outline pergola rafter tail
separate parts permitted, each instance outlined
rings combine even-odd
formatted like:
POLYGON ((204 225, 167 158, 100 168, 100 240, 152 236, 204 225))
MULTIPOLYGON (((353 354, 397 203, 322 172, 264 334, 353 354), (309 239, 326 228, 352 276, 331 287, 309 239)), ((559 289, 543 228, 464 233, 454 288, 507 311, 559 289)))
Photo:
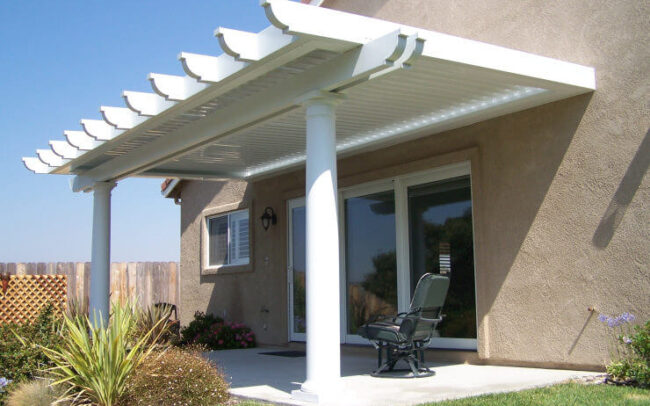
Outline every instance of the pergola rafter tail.
POLYGON ((63 158, 68 159, 74 159, 80 156, 84 152, 73 146, 65 141, 59 141, 57 140, 49 142, 51 148, 53 152, 63 158))
POLYGON ((100 109, 104 120, 118 129, 127 130, 136 126, 145 121, 148 117, 140 115, 129 108, 123 107, 117 107, 101 106, 100 109))
POLYGON ((192 77, 201 82, 210 83, 217 83, 236 72, 246 67, 247 63, 235 60, 232 56, 225 54, 216 57, 214 56, 181 52, 178 57, 187 75, 192 77))
POLYGON ((60 166, 64 164, 70 160, 65 159, 54 153, 53 149, 37 149, 36 151, 39 159, 44 163, 52 168, 60 166))
POLYGON ((254 33, 222 27, 215 30, 215 36, 219 41, 220 46, 224 53, 234 58, 235 60, 245 62, 253 62, 258 61, 297 40, 294 36, 286 34, 276 27, 270 26, 258 33, 254 33))
POLYGON ((155 93, 140 92, 132 91, 124 91, 122 95, 128 108, 142 116, 152 117, 157 115, 170 108, 176 104, 176 102, 168 100, 161 96, 155 93))
POLYGON ((84 131, 78 131, 68 130, 64 131, 64 135, 67 141, 72 147, 76 148, 81 151, 89 151, 103 144, 103 141, 100 141, 90 136, 84 131))
POLYGON ((112 139, 118 136, 124 132, 118 129, 114 126, 108 122, 104 120, 86 119, 82 119, 80 122, 83 129, 86 134, 95 139, 99 141, 107 141, 112 139))
POLYGON ((46 164, 36 157, 22 157, 22 161, 27 169, 37 174, 45 174, 50 173, 51 167, 46 164))

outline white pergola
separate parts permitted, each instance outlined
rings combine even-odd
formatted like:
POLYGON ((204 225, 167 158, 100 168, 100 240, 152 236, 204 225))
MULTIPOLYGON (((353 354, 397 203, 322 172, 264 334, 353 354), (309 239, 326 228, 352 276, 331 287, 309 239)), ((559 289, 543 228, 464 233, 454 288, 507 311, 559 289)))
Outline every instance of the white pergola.
POLYGON ((27 168, 36 173, 74 175, 71 184, 73 191, 94 191, 90 306, 107 318, 109 307, 110 228, 110 198, 112 188, 122 179, 135 176, 186 179, 255 179, 306 164, 307 284, 307 380, 293 396, 318 402, 334 393, 340 375, 339 322, 339 280, 336 161, 339 157, 467 125, 595 90, 595 69, 544 57, 394 23, 283 0, 261 0, 261 4, 271 25, 257 34, 219 27, 215 34, 224 53, 218 56, 181 53, 178 57, 187 75, 180 76, 152 73, 148 76, 154 93, 123 91, 125 107, 100 107, 103 120, 81 119, 81 130, 64 131, 65 139, 50 141, 50 148, 37 150, 37 157, 22 158, 27 168))

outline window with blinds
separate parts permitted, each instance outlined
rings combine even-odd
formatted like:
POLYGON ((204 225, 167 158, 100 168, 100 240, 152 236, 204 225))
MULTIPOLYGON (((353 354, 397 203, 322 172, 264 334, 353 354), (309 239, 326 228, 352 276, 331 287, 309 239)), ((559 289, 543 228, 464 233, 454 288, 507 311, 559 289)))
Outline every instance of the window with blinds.
POLYGON ((208 239, 208 266, 239 265, 244 265, 249 263, 249 256, 250 252, 249 241, 249 215, 248 210, 242 210, 222 215, 209 217, 206 219, 207 223, 208 239))

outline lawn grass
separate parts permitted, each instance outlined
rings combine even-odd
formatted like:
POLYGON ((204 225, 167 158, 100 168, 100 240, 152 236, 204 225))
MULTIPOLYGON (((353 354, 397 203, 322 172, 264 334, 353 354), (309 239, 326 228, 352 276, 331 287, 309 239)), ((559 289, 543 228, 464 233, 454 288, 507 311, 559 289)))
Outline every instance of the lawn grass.
POLYGON ((567 405, 628 405, 632 406, 645 405, 650 405, 650 390, 628 387, 621 387, 610 385, 587 385, 571 383, 523 391, 481 396, 442 402, 427 403, 420 406, 467 406, 522 405, 562 406, 567 405))
MULTIPOLYGON (((613 406, 624 405, 628 406, 650 405, 650 389, 643 389, 628 387, 622 387, 610 385, 589 385, 570 383, 523 391, 480 396, 448 401, 427 403, 418 406, 527 406, 571 406, 592 405, 597 406, 602 405, 613 406)), ((234 406, 271 406, 273 404, 242 400, 237 402, 234 406)))

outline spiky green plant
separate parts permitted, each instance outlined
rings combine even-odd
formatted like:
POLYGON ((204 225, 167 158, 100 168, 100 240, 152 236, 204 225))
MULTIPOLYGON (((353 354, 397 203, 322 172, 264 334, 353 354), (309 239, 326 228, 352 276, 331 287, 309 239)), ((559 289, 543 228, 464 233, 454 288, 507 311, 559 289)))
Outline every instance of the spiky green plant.
POLYGON ((139 309, 136 313, 136 320, 133 330, 133 334, 135 338, 141 337, 150 332, 149 338, 145 344, 164 345, 172 341, 174 335, 171 330, 172 324, 171 320, 172 308, 170 305, 162 305, 160 306, 150 306, 143 309, 139 309))
POLYGON ((159 325, 154 325, 152 329, 135 340, 130 339, 136 320, 135 308, 133 304, 115 304, 107 327, 98 316, 99 324, 95 324, 87 317, 64 315, 63 344, 55 348, 42 348, 55 367, 48 370, 55 380, 54 385, 61 385, 65 390, 61 400, 72 401, 76 403, 109 406, 117 405, 124 393, 127 379, 134 369, 147 357, 154 347, 150 342, 153 331, 159 325))
POLYGON ((88 316, 89 312, 88 303, 81 298, 71 298, 68 302, 65 313, 71 319, 79 317, 82 318, 88 316))

